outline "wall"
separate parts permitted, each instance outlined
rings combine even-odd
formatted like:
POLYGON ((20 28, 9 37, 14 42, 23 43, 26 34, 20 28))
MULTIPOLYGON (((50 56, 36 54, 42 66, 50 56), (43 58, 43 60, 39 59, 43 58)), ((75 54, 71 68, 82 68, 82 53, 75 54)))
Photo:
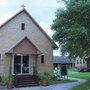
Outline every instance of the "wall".
POLYGON ((83 67, 87 67, 86 62, 86 61, 82 59, 81 60, 78 56, 75 61, 75 67, 79 67, 77 68, 83 67))

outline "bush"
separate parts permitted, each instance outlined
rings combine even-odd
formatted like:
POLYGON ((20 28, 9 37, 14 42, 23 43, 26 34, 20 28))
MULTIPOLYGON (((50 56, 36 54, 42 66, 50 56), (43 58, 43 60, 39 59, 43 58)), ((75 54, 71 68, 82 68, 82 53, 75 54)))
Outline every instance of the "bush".
POLYGON ((56 76, 52 76, 51 80, 54 81, 58 80, 57 79, 57 77, 56 76))
POLYGON ((50 74, 45 72, 45 73, 40 76, 40 80, 42 81, 47 80, 45 81, 50 81, 52 77, 50 74))
POLYGON ((43 74, 39 77, 41 81, 41 83, 40 81, 41 85, 46 86, 48 86, 52 78, 52 76, 48 73, 44 72, 46 73, 43 74))
POLYGON ((6 84, 4 85, 8 85, 9 82, 13 82, 14 81, 14 77, 12 75, 8 75, 6 76, 2 76, 2 82, 6 84))

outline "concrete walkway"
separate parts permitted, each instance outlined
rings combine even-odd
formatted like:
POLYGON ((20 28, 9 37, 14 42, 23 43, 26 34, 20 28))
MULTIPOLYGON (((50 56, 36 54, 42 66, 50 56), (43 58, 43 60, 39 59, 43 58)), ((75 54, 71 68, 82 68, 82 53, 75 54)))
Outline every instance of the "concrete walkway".
MULTIPOLYGON (((69 83, 59 84, 51 85, 46 87, 40 86, 36 87, 32 87, 20 88, 15 88, 11 90, 68 90, 74 87, 86 82, 86 80, 82 79, 70 78, 70 80, 77 80, 77 82, 73 82, 69 83)), ((1 90, 8 90, 6 89, 0 89, 1 90)))

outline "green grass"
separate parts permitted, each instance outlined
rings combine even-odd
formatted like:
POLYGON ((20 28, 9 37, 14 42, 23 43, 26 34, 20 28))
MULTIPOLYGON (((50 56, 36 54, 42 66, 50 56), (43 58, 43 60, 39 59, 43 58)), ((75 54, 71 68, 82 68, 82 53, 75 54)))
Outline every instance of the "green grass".
POLYGON ((87 81, 87 82, 75 87, 69 90, 90 90, 90 72, 84 72, 74 73, 77 71, 74 69, 70 69, 69 71, 68 69, 69 77, 79 78, 88 80, 87 81))
POLYGON ((90 80, 87 80, 87 82, 78 86, 75 87, 69 90, 90 90, 90 80))
POLYGON ((49 84, 56 84, 67 83, 72 82, 76 82, 76 80, 54 80, 49 82, 51 83, 49 84))
POLYGON ((69 74, 69 77, 79 78, 84 79, 90 79, 90 72, 79 72, 81 73, 77 73, 69 74))
POLYGON ((68 69, 69 72, 76 72, 78 70, 75 68, 71 68, 73 69, 68 69))

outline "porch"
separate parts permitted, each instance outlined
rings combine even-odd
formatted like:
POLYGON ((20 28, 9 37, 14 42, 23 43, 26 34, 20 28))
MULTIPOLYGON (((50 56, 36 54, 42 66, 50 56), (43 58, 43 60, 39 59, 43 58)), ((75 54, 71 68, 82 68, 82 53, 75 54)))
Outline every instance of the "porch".
POLYGON ((38 74, 37 65, 38 57, 41 53, 36 47, 28 38, 25 38, 21 41, 8 52, 8 54, 10 54, 12 58, 11 62, 10 63, 11 67, 10 65, 10 74, 14 75, 15 79, 15 85, 16 87, 31 86, 35 86, 39 85, 38 82, 38 74))
POLYGON ((14 76, 15 80, 14 85, 16 87, 24 87, 29 86, 27 87, 34 86, 38 86, 39 84, 38 76, 37 67, 37 57, 39 56, 35 55, 23 55, 15 54, 14 56, 13 54, 12 61, 12 67, 11 70, 12 68, 11 72, 12 70, 11 74, 14 76))

